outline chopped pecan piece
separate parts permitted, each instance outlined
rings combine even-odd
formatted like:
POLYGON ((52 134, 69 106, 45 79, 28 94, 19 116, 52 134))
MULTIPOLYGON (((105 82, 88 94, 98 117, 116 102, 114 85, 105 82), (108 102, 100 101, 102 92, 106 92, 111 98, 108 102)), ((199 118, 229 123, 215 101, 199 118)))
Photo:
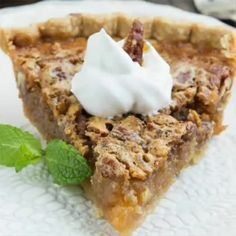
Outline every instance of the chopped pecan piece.
POLYGON ((127 38, 123 47, 124 49, 134 62, 138 62, 141 66, 142 64, 143 56, 144 38, 144 29, 143 25, 140 21, 136 20, 134 20, 132 27, 127 38))

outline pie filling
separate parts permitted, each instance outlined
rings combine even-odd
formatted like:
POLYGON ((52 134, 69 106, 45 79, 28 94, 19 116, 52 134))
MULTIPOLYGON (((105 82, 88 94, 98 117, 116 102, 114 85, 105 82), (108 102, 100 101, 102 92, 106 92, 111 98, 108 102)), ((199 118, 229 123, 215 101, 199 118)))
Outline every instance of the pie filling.
MULTIPOLYGON (((94 174, 89 182, 84 185, 89 196, 101 210, 104 217, 121 233, 130 233, 141 223, 154 204, 165 192, 183 168, 191 164, 201 152, 213 134, 221 132, 224 128, 222 121, 223 110, 229 96, 233 78, 234 70, 231 60, 214 50, 208 50, 195 47, 192 43, 179 41, 173 43, 151 39, 152 44, 169 64, 174 82, 172 93, 173 104, 159 111, 157 115, 148 116, 131 114, 126 114, 121 117, 103 118, 92 116, 85 111, 71 91, 71 79, 80 69, 83 62, 87 39, 83 37, 73 37, 61 39, 51 39, 47 37, 42 38, 32 45, 20 45, 13 41, 14 49, 10 51, 10 55, 13 60, 17 83, 24 106, 25 114, 47 140, 58 138, 62 139, 74 145, 89 161, 94 168, 94 174)), ((136 50, 131 50, 132 58, 142 64, 142 59, 135 54, 136 50)), ((130 51, 130 48, 126 45, 125 51, 130 51)))

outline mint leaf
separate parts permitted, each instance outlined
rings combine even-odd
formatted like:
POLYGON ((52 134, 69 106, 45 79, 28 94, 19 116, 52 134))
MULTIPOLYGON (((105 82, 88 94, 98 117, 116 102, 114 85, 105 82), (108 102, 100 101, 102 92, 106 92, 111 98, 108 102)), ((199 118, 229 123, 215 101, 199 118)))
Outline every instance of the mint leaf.
POLYGON ((31 134, 18 128, 8 125, 0 125, 0 164, 9 167, 15 167, 16 171, 19 171, 28 165, 37 163, 41 158, 42 154, 42 150, 40 141, 31 134))
POLYGON ((19 149, 19 152, 17 153, 18 157, 16 161, 15 166, 16 172, 18 172, 22 170, 25 167, 31 164, 36 164, 41 161, 42 158, 43 157, 35 155, 32 159, 32 152, 31 147, 27 146, 29 145, 23 144, 25 145, 21 145, 19 149))
POLYGON ((72 146, 60 140, 54 140, 47 145, 46 152, 46 162, 48 166, 49 171, 53 178, 55 183, 62 185, 68 185, 79 184, 88 178, 92 175, 92 171, 85 158, 79 154, 79 152, 72 146))

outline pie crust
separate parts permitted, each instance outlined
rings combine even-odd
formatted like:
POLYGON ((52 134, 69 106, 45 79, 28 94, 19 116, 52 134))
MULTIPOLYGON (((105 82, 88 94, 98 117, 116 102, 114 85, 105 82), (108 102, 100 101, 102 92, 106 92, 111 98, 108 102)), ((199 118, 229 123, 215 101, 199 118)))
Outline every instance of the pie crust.
POLYGON ((128 114, 118 118, 106 119, 92 116, 86 113, 74 95, 70 92, 71 80, 75 73, 79 71, 82 64, 87 37, 103 28, 116 40, 127 36, 134 18, 123 14, 103 15, 72 14, 64 18, 54 19, 22 29, 0 29, 0 45, 9 55, 13 61, 17 84, 23 101, 25 114, 47 140, 58 138, 65 140, 75 146, 89 161, 94 169, 94 174, 84 187, 89 196, 100 210, 105 218, 122 234, 128 234, 141 224, 148 212, 153 209, 153 204, 164 194, 181 170, 197 160, 210 138, 224 129, 222 123, 223 111, 227 102, 235 73, 236 38, 233 32, 224 28, 217 28, 191 23, 176 22, 156 17, 138 18, 143 22, 145 31, 145 38, 149 40, 170 65, 174 81, 172 96, 174 102, 171 106, 159 111, 159 115, 147 116, 128 114))

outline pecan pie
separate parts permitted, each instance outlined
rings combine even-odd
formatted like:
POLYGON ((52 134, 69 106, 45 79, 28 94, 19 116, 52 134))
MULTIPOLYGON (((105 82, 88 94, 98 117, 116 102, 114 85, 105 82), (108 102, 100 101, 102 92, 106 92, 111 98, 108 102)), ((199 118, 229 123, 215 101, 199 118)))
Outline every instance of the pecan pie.
POLYGON ((134 18, 122 14, 104 15, 70 14, 67 18, 55 19, 23 29, 1 29, 1 46, 9 55, 13 61, 17 84, 23 101, 25 114, 47 140, 58 138, 62 139, 75 146, 89 161, 94 169, 94 174, 88 182, 84 184, 85 190, 106 219, 121 233, 126 234, 131 232, 142 223, 146 215, 152 208, 154 203, 164 194, 181 170, 195 161, 199 156, 210 138, 225 129, 222 123, 223 111, 229 97, 235 70, 235 36, 230 30, 199 25, 192 23, 180 23, 154 17, 138 19, 144 24, 144 32, 137 21, 131 26, 134 18), (86 112, 71 91, 71 79, 80 69, 83 61, 87 38, 102 28, 103 28, 114 38, 118 40, 128 36, 124 49, 134 61, 142 64, 143 35, 158 51, 169 64, 174 81, 172 93, 173 104, 159 111, 157 115, 147 116, 128 114, 110 119, 92 116, 86 112))

